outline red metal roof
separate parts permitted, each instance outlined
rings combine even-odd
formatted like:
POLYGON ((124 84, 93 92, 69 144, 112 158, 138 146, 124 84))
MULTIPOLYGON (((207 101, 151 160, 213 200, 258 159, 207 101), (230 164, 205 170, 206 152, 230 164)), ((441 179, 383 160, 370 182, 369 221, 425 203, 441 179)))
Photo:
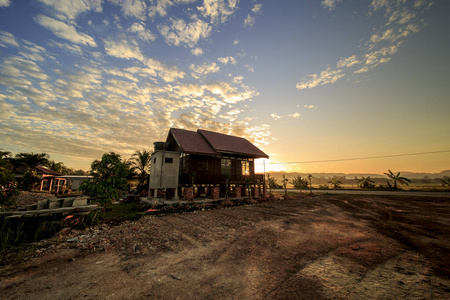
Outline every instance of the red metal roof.
POLYGON ((201 135, 196 132, 192 131, 185 130, 183 129, 171 128, 169 134, 171 133, 180 147, 182 148, 183 152, 188 153, 192 153, 212 155, 221 155, 214 150, 201 135))
POLYGON ((268 155, 266 154, 244 138, 233 136, 223 134, 199 129, 197 132, 174 128, 169 130, 180 147, 187 153, 205 154, 209 155, 232 154, 244 155, 255 158, 268 158, 268 155))

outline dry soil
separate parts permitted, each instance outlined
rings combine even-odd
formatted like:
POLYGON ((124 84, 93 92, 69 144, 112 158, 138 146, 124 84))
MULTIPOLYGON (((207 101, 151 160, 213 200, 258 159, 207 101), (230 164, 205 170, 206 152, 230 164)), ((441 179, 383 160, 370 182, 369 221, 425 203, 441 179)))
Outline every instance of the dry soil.
POLYGON ((135 222, 127 222, 111 228, 105 226, 54 238, 39 244, 41 248, 23 262, 0 266, 0 294, 3 299, 277 299, 448 299, 450 295, 450 198, 383 197, 346 195, 323 195, 314 197, 261 203, 243 206, 162 216, 147 216, 135 222))

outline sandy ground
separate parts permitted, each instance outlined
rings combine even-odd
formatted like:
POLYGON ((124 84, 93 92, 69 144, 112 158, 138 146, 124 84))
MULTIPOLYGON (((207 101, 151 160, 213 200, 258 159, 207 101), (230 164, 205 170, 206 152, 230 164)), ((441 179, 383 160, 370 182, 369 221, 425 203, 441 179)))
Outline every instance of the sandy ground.
POLYGON ((63 236, 53 240, 28 260, 0 267, 0 294, 3 299, 255 299, 450 299, 450 199, 364 196, 348 195, 324 195, 314 197, 155 217, 148 216, 134 222, 128 222, 112 228, 102 228, 79 233, 74 242, 68 243, 63 236))

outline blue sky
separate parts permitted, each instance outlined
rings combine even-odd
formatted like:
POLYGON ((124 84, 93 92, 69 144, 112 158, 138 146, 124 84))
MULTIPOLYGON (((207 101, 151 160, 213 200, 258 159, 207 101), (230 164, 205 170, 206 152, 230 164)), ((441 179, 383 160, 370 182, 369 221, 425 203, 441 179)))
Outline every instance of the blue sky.
POLYGON ((70 1, 40 0, 28 1, 0 0, 0 148, 12 152, 47 152, 54 159, 72 167, 88 169, 91 162, 105 152, 114 151, 128 158, 135 150, 152 149, 154 141, 164 140, 170 127, 194 130, 200 128, 246 137, 270 155, 271 159, 266 165, 268 169, 311 172, 382 172, 387 170, 435 172, 450 168, 449 153, 386 159, 293 165, 278 165, 269 163, 308 161, 450 150, 448 119, 450 108, 449 94, 450 44, 449 3, 445 1, 403 0, 350 1, 346 0, 302 1, 170 0, 74 0, 70 1))

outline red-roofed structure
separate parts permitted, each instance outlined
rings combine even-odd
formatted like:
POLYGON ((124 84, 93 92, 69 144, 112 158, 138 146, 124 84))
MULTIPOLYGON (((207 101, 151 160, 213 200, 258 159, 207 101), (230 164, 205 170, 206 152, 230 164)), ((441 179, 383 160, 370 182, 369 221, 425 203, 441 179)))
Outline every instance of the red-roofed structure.
POLYGON ((231 195, 237 193, 231 189, 241 190, 244 196, 250 185, 253 189, 262 188, 264 178, 263 174, 255 174, 254 160, 260 158, 268 158, 268 155, 244 138, 200 129, 196 131, 192 131, 175 128, 170 128, 166 142, 155 142, 155 151, 152 157, 152 170, 150 178, 150 188, 155 190, 162 189, 175 189, 175 198, 178 194, 178 190, 193 187, 194 195, 199 194, 209 195, 213 187, 220 187, 220 194, 224 196, 227 184, 231 195), (178 171, 177 176, 173 173, 178 171))

